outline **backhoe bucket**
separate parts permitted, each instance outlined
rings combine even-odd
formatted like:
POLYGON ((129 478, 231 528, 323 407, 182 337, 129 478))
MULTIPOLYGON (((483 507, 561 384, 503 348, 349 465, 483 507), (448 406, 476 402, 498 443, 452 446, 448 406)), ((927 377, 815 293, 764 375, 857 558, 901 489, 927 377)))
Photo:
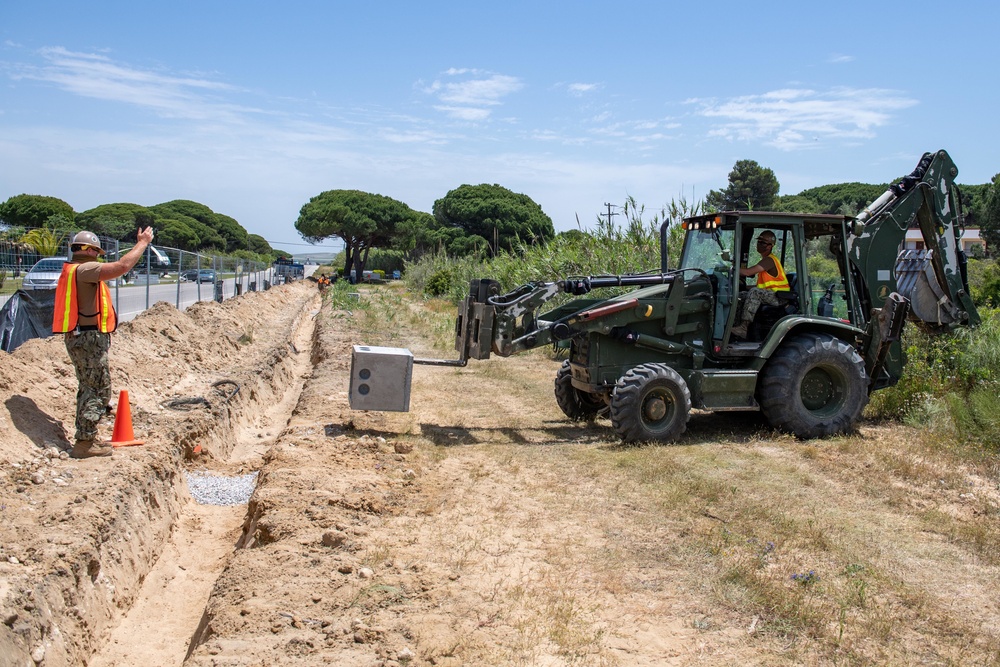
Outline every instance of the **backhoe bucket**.
POLYGON ((932 331, 946 331, 957 325, 969 324, 969 314, 957 306, 951 295, 951 291, 942 286, 936 276, 933 263, 933 250, 918 250, 908 249, 902 251, 897 259, 895 270, 897 278, 898 292, 910 302, 909 319, 924 325, 932 331))

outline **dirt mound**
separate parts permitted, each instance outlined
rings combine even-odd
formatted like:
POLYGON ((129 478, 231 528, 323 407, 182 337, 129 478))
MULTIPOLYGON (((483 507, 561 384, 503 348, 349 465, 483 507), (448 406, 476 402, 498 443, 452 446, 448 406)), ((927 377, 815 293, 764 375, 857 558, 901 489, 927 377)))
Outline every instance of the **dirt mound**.
MULTIPOLYGON (((316 298, 315 287, 303 281, 221 303, 200 303, 184 314, 162 302, 115 332, 110 353, 113 390, 128 390, 134 430, 145 446, 118 449, 112 459, 68 461, 76 388, 74 371, 60 337, 30 341, 3 359, 0 369, 0 395, 7 410, 0 411, 0 427, 5 435, 0 445, 0 594, 4 619, 0 629, 0 664, 23 664, 29 656, 47 665, 84 664, 130 604, 165 541, 186 497, 182 466, 198 447, 204 456, 225 458, 233 444, 231 433, 261 405, 279 400, 286 377, 292 332, 316 298), (201 398, 193 410, 176 410, 172 400, 201 398), (212 385, 221 379, 229 381, 218 392, 212 385)), ((109 439, 113 422, 110 416, 100 433, 109 439)))

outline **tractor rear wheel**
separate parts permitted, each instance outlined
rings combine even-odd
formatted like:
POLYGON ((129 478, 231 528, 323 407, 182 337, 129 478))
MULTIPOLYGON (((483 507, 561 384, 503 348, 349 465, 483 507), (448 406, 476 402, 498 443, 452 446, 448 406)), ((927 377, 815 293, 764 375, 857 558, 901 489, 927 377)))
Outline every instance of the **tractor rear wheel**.
POLYGON ((572 385, 572 374, 570 362, 565 360, 556 375, 554 391, 557 404, 566 416, 573 421, 593 420, 606 406, 605 401, 599 396, 586 392, 581 391, 572 385))
POLYGON ((868 400, 868 379, 863 360, 853 346, 829 334, 804 334, 789 338, 774 354, 761 372, 758 388, 758 398, 762 411, 772 426, 804 439, 828 436, 849 431, 853 428, 868 400))
POLYGON ((625 442, 660 441, 667 442, 677 439, 685 430, 690 415, 691 403, 690 391, 684 379, 673 369, 666 365, 652 363, 638 366, 630 370, 618 380, 610 401, 610 417, 614 429, 625 442))

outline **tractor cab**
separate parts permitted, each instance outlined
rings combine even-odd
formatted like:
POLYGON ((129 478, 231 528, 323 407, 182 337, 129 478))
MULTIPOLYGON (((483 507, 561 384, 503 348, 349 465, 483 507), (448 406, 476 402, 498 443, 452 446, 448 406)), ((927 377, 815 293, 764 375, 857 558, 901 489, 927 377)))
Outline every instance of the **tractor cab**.
POLYGON ((717 349, 739 356, 754 354, 783 320, 789 325, 797 317, 813 315, 848 321, 857 326, 864 326, 853 321, 852 314, 859 311, 851 303, 848 281, 844 281, 843 253, 848 217, 835 215, 816 215, 747 211, 730 211, 687 218, 681 223, 686 232, 679 269, 705 273, 711 283, 714 302, 712 337, 717 349), (787 289, 772 290, 779 303, 761 305, 743 337, 732 335, 732 328, 740 323, 743 305, 749 290, 757 285, 757 277, 741 277, 738 268, 753 266, 758 263, 767 244, 756 242, 765 231, 774 234, 774 245, 767 248, 783 269, 787 282, 787 289))

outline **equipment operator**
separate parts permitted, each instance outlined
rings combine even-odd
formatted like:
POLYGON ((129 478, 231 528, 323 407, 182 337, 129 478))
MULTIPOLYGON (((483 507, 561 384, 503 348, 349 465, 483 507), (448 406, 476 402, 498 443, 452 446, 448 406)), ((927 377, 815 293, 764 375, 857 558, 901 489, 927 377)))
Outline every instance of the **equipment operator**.
POLYGON ((787 291, 791 288, 782 265, 772 253, 777 237, 771 230, 764 230, 757 236, 756 247, 761 258, 758 263, 750 267, 742 267, 739 271, 741 277, 756 277, 757 285, 746 292, 743 302, 740 323, 732 328, 731 334, 742 339, 747 339, 748 327, 762 304, 777 306, 782 304, 774 292, 787 291))

